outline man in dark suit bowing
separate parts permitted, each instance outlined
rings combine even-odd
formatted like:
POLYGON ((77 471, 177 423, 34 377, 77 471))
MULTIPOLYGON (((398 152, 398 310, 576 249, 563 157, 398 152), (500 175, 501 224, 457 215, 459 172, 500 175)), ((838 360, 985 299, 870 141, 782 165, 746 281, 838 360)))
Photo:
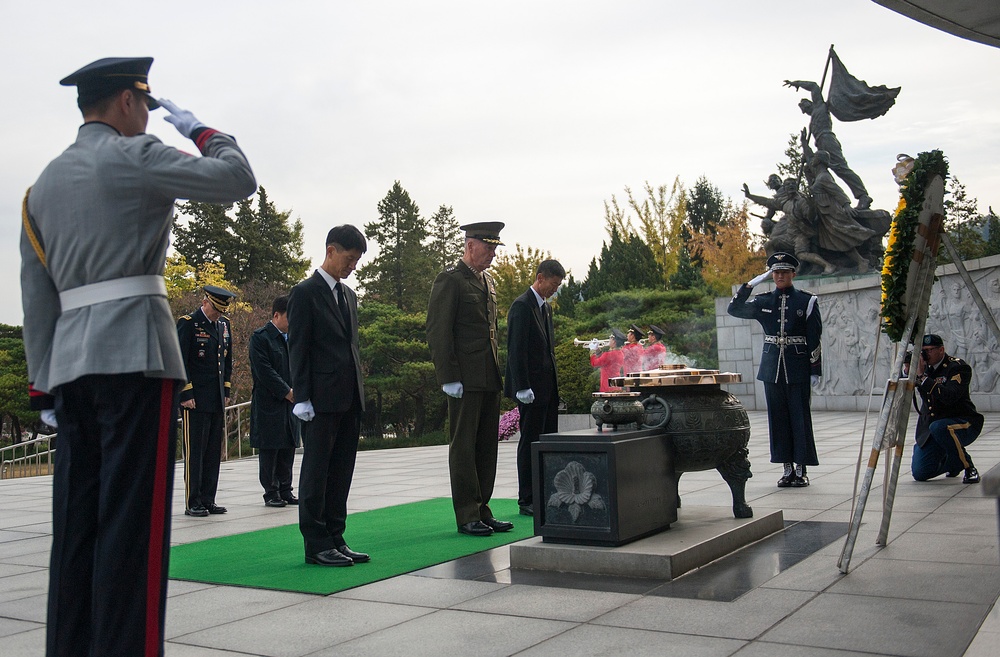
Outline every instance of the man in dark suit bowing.
POLYGON ((299 504, 292 490, 292 477, 295 452, 299 444, 299 422, 292 414, 294 395, 292 388, 287 343, 289 326, 287 314, 288 296, 279 296, 272 302, 272 317, 268 323, 254 331, 249 342, 249 358, 253 383, 250 425, 250 445, 258 450, 260 482, 264 490, 264 504, 269 507, 282 507, 299 504))
POLYGON ((324 261, 311 277, 291 289, 288 306, 290 367, 296 403, 292 412, 304 422, 304 448, 299 481, 299 522, 304 541, 306 563, 328 566, 348 566, 370 560, 369 555, 351 550, 344 540, 348 497, 355 465, 364 395, 360 361, 357 321, 357 296, 342 281, 354 271, 367 246, 364 235, 353 225, 341 225, 329 230, 324 261))
POLYGON ((521 515, 533 515, 531 444, 537 441, 541 433, 558 432, 558 408, 559 400, 554 351, 554 334, 551 309, 545 301, 555 293, 565 276, 565 269, 558 261, 549 259, 539 263, 534 284, 512 303, 507 315, 508 335, 507 339, 508 353, 506 367, 504 395, 518 402, 520 418, 520 436, 516 455, 518 478, 518 504, 521 515))

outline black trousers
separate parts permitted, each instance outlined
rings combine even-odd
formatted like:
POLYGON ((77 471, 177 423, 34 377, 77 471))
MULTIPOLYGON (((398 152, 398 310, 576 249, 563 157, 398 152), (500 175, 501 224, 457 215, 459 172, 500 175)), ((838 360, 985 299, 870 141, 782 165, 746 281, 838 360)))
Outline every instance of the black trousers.
POLYGON ((294 459, 296 449, 292 447, 279 449, 259 449, 259 479, 264 491, 264 500, 279 499, 289 499, 292 495, 292 478, 294 459))
POLYGON ((538 441, 540 435, 544 433, 553 433, 558 431, 558 395, 553 393, 545 403, 537 399, 530 404, 518 403, 520 418, 520 436, 516 456, 518 479, 518 505, 531 506, 533 499, 533 485, 531 455, 531 445, 538 441))
POLYGON ((791 463, 814 466, 819 464, 811 419, 810 404, 811 388, 807 381, 803 383, 764 383, 769 425, 771 462, 776 463, 791 463))
POLYGON ((356 397, 351 409, 343 413, 317 413, 312 421, 304 422, 303 433, 304 448, 299 479, 299 526, 303 536, 306 555, 313 555, 328 549, 343 546, 347 512, 347 503, 355 466, 360 430, 360 402, 356 397))
POLYGON ((143 377, 138 374, 88 375, 55 390, 58 429, 53 488, 53 541, 51 553, 47 624, 47 656, 142 655, 148 657, 162 655, 170 538, 171 504, 176 443, 177 381, 143 377))
POLYGON ((215 503, 219 479, 223 435, 224 411, 207 412, 195 410, 185 410, 184 416, 187 427, 184 450, 185 462, 185 497, 188 509, 198 506, 206 507, 215 503))

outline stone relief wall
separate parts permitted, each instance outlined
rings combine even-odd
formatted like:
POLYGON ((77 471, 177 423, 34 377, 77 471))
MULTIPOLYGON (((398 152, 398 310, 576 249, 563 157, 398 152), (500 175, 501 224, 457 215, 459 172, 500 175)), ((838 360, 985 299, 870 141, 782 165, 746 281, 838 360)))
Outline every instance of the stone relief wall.
MULTIPOLYGON (((820 386, 813 391, 812 406, 813 410, 865 410, 870 406, 877 414, 893 357, 893 347, 884 334, 879 335, 880 278, 877 273, 862 276, 797 279, 796 286, 818 294, 823 320, 823 378, 820 386), (869 391, 873 388, 874 399, 869 400, 869 391)), ((981 412, 1000 412, 1000 351, 996 340, 954 265, 946 265, 937 269, 927 324, 927 332, 940 334, 944 339, 946 351, 969 362, 973 369, 972 398, 981 412)), ((716 306, 720 370, 742 373, 744 383, 725 386, 750 410, 766 410, 762 386, 755 380, 762 344, 762 331, 757 323, 728 316, 726 311, 730 298, 718 298, 716 306)), ((1000 255, 964 263, 977 288, 996 319, 1000 323, 1000 255)), ((771 289, 771 284, 762 284, 756 291, 763 292, 771 289)))

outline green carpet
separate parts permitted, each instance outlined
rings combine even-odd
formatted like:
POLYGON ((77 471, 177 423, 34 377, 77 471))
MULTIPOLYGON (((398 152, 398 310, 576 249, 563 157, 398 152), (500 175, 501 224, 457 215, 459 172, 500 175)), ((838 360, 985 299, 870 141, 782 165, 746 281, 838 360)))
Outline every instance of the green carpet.
POLYGON ((302 537, 296 524, 212 539, 172 547, 170 561, 170 578, 183 580, 319 594, 329 594, 388 578, 528 538, 533 535, 533 518, 518 515, 516 500, 493 500, 490 505, 497 519, 515 522, 512 531, 485 537, 466 536, 457 532, 451 498, 437 498, 424 501, 350 514, 347 520, 346 540, 350 548, 371 554, 371 561, 349 567, 327 567, 305 564, 302 537))

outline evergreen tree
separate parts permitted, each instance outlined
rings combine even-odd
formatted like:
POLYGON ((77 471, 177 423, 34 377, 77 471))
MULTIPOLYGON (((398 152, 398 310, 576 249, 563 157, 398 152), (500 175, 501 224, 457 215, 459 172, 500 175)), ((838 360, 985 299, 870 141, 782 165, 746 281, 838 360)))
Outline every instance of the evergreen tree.
POLYGON ((237 203, 236 216, 232 226, 242 248, 228 256, 232 263, 224 261, 226 274, 237 286, 251 281, 267 284, 276 284, 290 287, 305 278, 310 261, 303 257, 303 226, 300 219, 290 223, 290 211, 279 212, 267 196, 266 189, 262 186, 258 188, 256 210, 249 198, 237 203))
POLYGON ((777 174, 783 179, 788 178, 795 178, 799 180, 799 186, 800 190, 805 191, 805 181, 802 172, 803 163, 801 142, 799 133, 792 132, 790 135, 788 144, 784 153, 786 159, 785 163, 776 163, 777 174))
POLYGON ((427 247, 434 259, 437 269, 441 270, 448 266, 457 262, 462 256, 464 252, 464 238, 461 232, 458 221, 454 218, 453 208, 442 204, 434 215, 430 218, 428 230, 429 241, 427 247))
POLYGON ((711 184, 705 176, 701 176, 688 194, 687 205, 687 226, 691 234, 698 233, 704 235, 709 234, 714 237, 718 226, 724 222, 725 216, 726 202, 721 190, 711 184))
POLYGON ((663 289, 662 270, 649 246, 633 233, 622 236, 615 226, 611 232, 611 242, 604 242, 599 261, 592 261, 584 286, 586 290, 586 298, 592 298, 608 293, 634 289, 663 289))
MULTIPOLYGON (((986 255, 986 226, 988 217, 978 214, 978 199, 969 197, 965 187, 956 176, 951 176, 946 181, 945 220, 945 229, 962 260, 976 259, 986 255)), ((937 260, 939 264, 951 263, 952 259, 947 249, 943 247, 939 249, 937 260)))
POLYGON ((411 199, 407 191, 402 188, 399 181, 395 181, 393 186, 378 205, 379 220, 365 224, 365 235, 379 245, 379 255, 357 271, 358 280, 364 291, 366 299, 388 304, 407 312, 425 309, 437 265, 435 257, 425 245, 428 235, 427 226, 420 216, 418 207, 411 199))
POLYGON ((567 277, 564 281, 557 294, 557 302, 554 313, 570 317, 574 316, 576 305, 578 302, 583 300, 583 284, 574 278, 571 272, 567 272, 567 277))
POLYGON ((28 393, 28 374, 24 348, 22 327, 0 324, 0 426, 5 424, 9 426, 8 434, 14 444, 22 441, 24 428, 30 425, 36 427, 31 438, 36 437, 39 418, 39 413, 30 409, 28 393))
POLYGON ((279 212, 268 198, 265 187, 258 187, 256 210, 251 199, 246 199, 236 204, 236 214, 233 218, 229 213, 233 206, 189 201, 178 205, 178 214, 174 222, 174 248, 192 268, 201 269, 206 263, 217 263, 223 267, 229 280, 237 286, 252 281, 290 286, 304 278, 310 260, 303 258, 302 221, 289 222, 289 212, 279 212))
POLYGON ((516 244, 514 252, 506 251, 497 256, 489 271, 495 282, 499 317, 503 318, 513 301, 524 292, 534 283, 538 265, 544 260, 553 258, 551 254, 531 247, 523 248, 520 244, 516 244))
POLYGON ((701 273, 701 269, 697 264, 693 262, 690 254, 689 247, 685 244, 680 251, 677 270, 669 279, 668 288, 672 290, 698 290, 703 289, 705 284, 701 273))

